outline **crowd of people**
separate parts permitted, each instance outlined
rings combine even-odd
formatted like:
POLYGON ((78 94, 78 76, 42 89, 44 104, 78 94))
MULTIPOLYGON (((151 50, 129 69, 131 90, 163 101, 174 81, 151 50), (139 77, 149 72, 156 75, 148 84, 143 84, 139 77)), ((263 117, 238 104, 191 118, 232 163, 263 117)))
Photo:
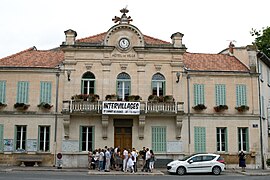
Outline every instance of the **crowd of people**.
POLYGON ((138 171, 138 160, 141 159, 142 161, 142 167, 141 171, 148 172, 153 172, 154 167, 154 163, 156 159, 154 152, 148 148, 143 147, 142 150, 139 151, 134 148, 132 148, 132 150, 124 148, 120 150, 120 147, 116 147, 114 148, 105 146, 104 149, 99 148, 99 149, 94 150, 93 152, 89 151, 88 154, 88 168, 93 170, 97 169, 99 171, 110 172, 108 171, 113 170, 127 172, 134 173, 138 171))

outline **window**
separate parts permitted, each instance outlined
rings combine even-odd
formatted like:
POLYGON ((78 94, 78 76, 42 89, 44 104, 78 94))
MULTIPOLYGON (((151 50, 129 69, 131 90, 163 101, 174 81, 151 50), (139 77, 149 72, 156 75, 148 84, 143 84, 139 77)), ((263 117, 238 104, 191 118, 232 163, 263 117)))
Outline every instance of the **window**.
POLYGON ((248 133, 248 128, 238 128, 238 150, 241 151, 247 151, 249 150, 248 133))
POLYGON ((165 78, 162 74, 158 73, 157 72, 154 76, 153 74, 152 81, 152 95, 163 96, 165 95, 165 78))
POLYGON ((261 96, 261 109, 262 117, 265 117, 265 107, 264 96, 261 96))
POLYGON ((216 103, 217 106, 222 105, 226 105, 226 89, 225 84, 216 84, 215 87, 216 103))
POLYGON ((50 127, 48 126, 39 126, 39 151, 43 151, 45 152, 49 151, 50 145, 49 147, 50 143, 50 127))
POLYGON ((0 81, 0 103, 3 103, 4 104, 6 100, 5 97, 6 99, 6 81, 0 81))
POLYGON ((126 73, 120 73, 117 77, 117 94, 119 99, 122 100, 126 100, 130 94, 130 89, 131 83, 130 76, 126 73))
POLYGON ((16 141, 15 148, 17 150, 26 150, 26 126, 17 125, 16 127, 16 131, 14 132, 16 132, 15 141, 16 141))
POLYGON ((267 70, 267 82, 270 87, 270 70, 268 68, 267 70))
POLYGON ((27 104, 28 103, 29 89, 29 82, 24 81, 20 81, 19 83, 18 81, 17 88, 17 97, 16 102, 19 103, 23 103, 27 104))
POLYGON ((94 147, 94 127, 90 126, 81 126, 80 129, 80 151, 93 151, 94 147))
POLYGON ((152 148, 154 152, 166 152, 166 142, 167 144, 166 137, 166 127, 152 127, 152 148))
POLYGON ((216 136, 217 140, 217 151, 220 152, 227 152, 227 128, 223 127, 218 127, 220 128, 217 128, 216 136))
POLYGON ((50 105, 51 101, 52 85, 52 83, 50 82, 40 82, 40 103, 44 102, 45 103, 49 103, 50 105))
POLYGON ((195 106, 199 104, 205 104, 204 89, 204 84, 194 84, 194 104, 195 106))
POLYGON ((82 77, 82 90, 81 90, 82 92, 80 93, 85 94, 94 94, 95 92, 95 78, 94 74, 90 72, 86 72, 82 77))
POLYGON ((206 152, 206 128, 204 127, 194 127, 194 142, 195 152, 198 153, 206 152))
POLYGON ((4 131, 3 127, 4 129, 3 124, 0 124, 0 152, 3 152, 3 143, 4 145, 3 140, 3 132, 4 131))
POLYGON ((238 107, 243 105, 247 105, 246 89, 246 85, 243 85, 239 84, 237 85, 236 86, 236 106, 238 107))
POLYGON ((263 67, 262 62, 259 62, 259 67, 260 79, 263 80, 263 67))

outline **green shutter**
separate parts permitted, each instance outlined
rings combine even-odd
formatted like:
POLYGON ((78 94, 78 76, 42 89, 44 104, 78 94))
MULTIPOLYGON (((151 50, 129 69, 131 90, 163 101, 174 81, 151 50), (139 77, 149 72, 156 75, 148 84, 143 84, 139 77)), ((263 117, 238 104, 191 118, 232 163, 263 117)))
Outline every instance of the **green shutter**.
POLYGON ((245 128, 246 132, 246 151, 249 152, 249 129, 247 128, 245 128))
POLYGON ((227 128, 225 128, 225 152, 228 152, 228 135, 227 128))
POLYGON ((6 101, 5 102, 6 94, 6 81, 0 81, 0 102, 4 104, 6 101))
POLYGON ((265 116, 265 112, 264 101, 264 96, 261 96, 261 111, 263 118, 265 116))
POLYGON ((204 127, 194 127, 194 144, 195 152, 197 153, 206 152, 206 128, 204 127))
POLYGON ((80 126, 79 129, 79 150, 81 153, 82 149, 82 126, 80 126))
POLYGON ((225 84, 216 84, 215 87, 216 103, 217 107, 219 105, 226 105, 226 89, 225 84))
POLYGON ((95 127, 92 127, 92 148, 94 151, 95 147, 95 127))
POLYGON ((194 84, 194 104, 195 106, 199 104, 205 104, 204 88, 204 84, 194 84))
POLYGON ((166 127, 152 127, 152 148, 154 152, 166 152, 167 148, 166 150, 166 142, 167 144, 166 137, 166 127))
POLYGON ((49 103, 50 105, 51 101, 52 85, 52 83, 50 82, 40 82, 40 103, 45 102, 45 103, 49 103))
POLYGON ((246 85, 242 85, 238 84, 237 86, 236 84, 236 106, 238 107, 242 105, 247 105, 247 101, 246 90, 246 85))
POLYGON ((268 68, 267 71, 267 83, 270 84, 270 70, 268 68))
POLYGON ((17 99, 16 99, 18 103, 23 103, 28 104, 29 94, 29 82, 24 81, 20 81, 19 83, 18 81, 17 88, 17 99))
POLYGON ((3 124, 0 124, 0 152, 3 152, 4 145, 3 140, 3 134, 4 128, 3 124))

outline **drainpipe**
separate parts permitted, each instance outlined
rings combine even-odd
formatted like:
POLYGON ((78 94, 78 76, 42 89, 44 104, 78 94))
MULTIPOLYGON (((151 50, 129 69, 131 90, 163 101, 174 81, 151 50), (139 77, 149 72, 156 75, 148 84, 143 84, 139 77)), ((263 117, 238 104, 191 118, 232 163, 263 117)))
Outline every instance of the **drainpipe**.
POLYGON ((188 115, 187 113, 188 117, 188 149, 190 155, 191 153, 190 147, 191 143, 191 134, 190 129, 191 131, 190 122, 190 74, 189 76, 188 72, 186 72, 187 74, 187 95, 188 101, 187 99, 188 103, 187 101, 188 109, 188 115))
POLYGON ((59 85, 59 79, 60 75, 59 71, 60 71, 58 68, 58 72, 56 74, 56 92, 55 107, 55 124, 54 139, 54 167, 56 167, 56 161, 57 145, 57 132, 58 116, 58 101, 59 85))
MULTIPOLYGON (((263 109, 261 102, 261 87, 260 76, 258 76, 258 90, 259 102, 259 106, 260 122, 260 145, 261 161, 262 169, 265 169, 264 160, 263 142, 263 131, 262 133, 263 128, 262 125, 263 127, 262 118, 262 107, 263 109)), ((257 72, 263 73, 259 71, 259 61, 257 57, 257 72)))

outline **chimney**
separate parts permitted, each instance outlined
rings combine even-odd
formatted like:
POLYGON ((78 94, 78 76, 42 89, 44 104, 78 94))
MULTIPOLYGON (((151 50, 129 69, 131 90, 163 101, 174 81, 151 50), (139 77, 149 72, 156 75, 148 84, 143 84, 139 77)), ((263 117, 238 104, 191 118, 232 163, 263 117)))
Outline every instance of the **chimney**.
POLYGON ((233 53, 235 45, 231 42, 230 41, 229 48, 229 55, 233 56, 234 52, 233 53))
POLYGON ((66 40, 65 44, 68 45, 74 45, 75 43, 75 39, 77 35, 76 31, 70 29, 68 30, 67 30, 64 32, 66 36, 66 40))
POLYGON ((184 35, 185 34, 183 34, 179 32, 172 34, 171 36, 173 47, 179 48, 183 47, 182 40, 182 39, 184 35))

